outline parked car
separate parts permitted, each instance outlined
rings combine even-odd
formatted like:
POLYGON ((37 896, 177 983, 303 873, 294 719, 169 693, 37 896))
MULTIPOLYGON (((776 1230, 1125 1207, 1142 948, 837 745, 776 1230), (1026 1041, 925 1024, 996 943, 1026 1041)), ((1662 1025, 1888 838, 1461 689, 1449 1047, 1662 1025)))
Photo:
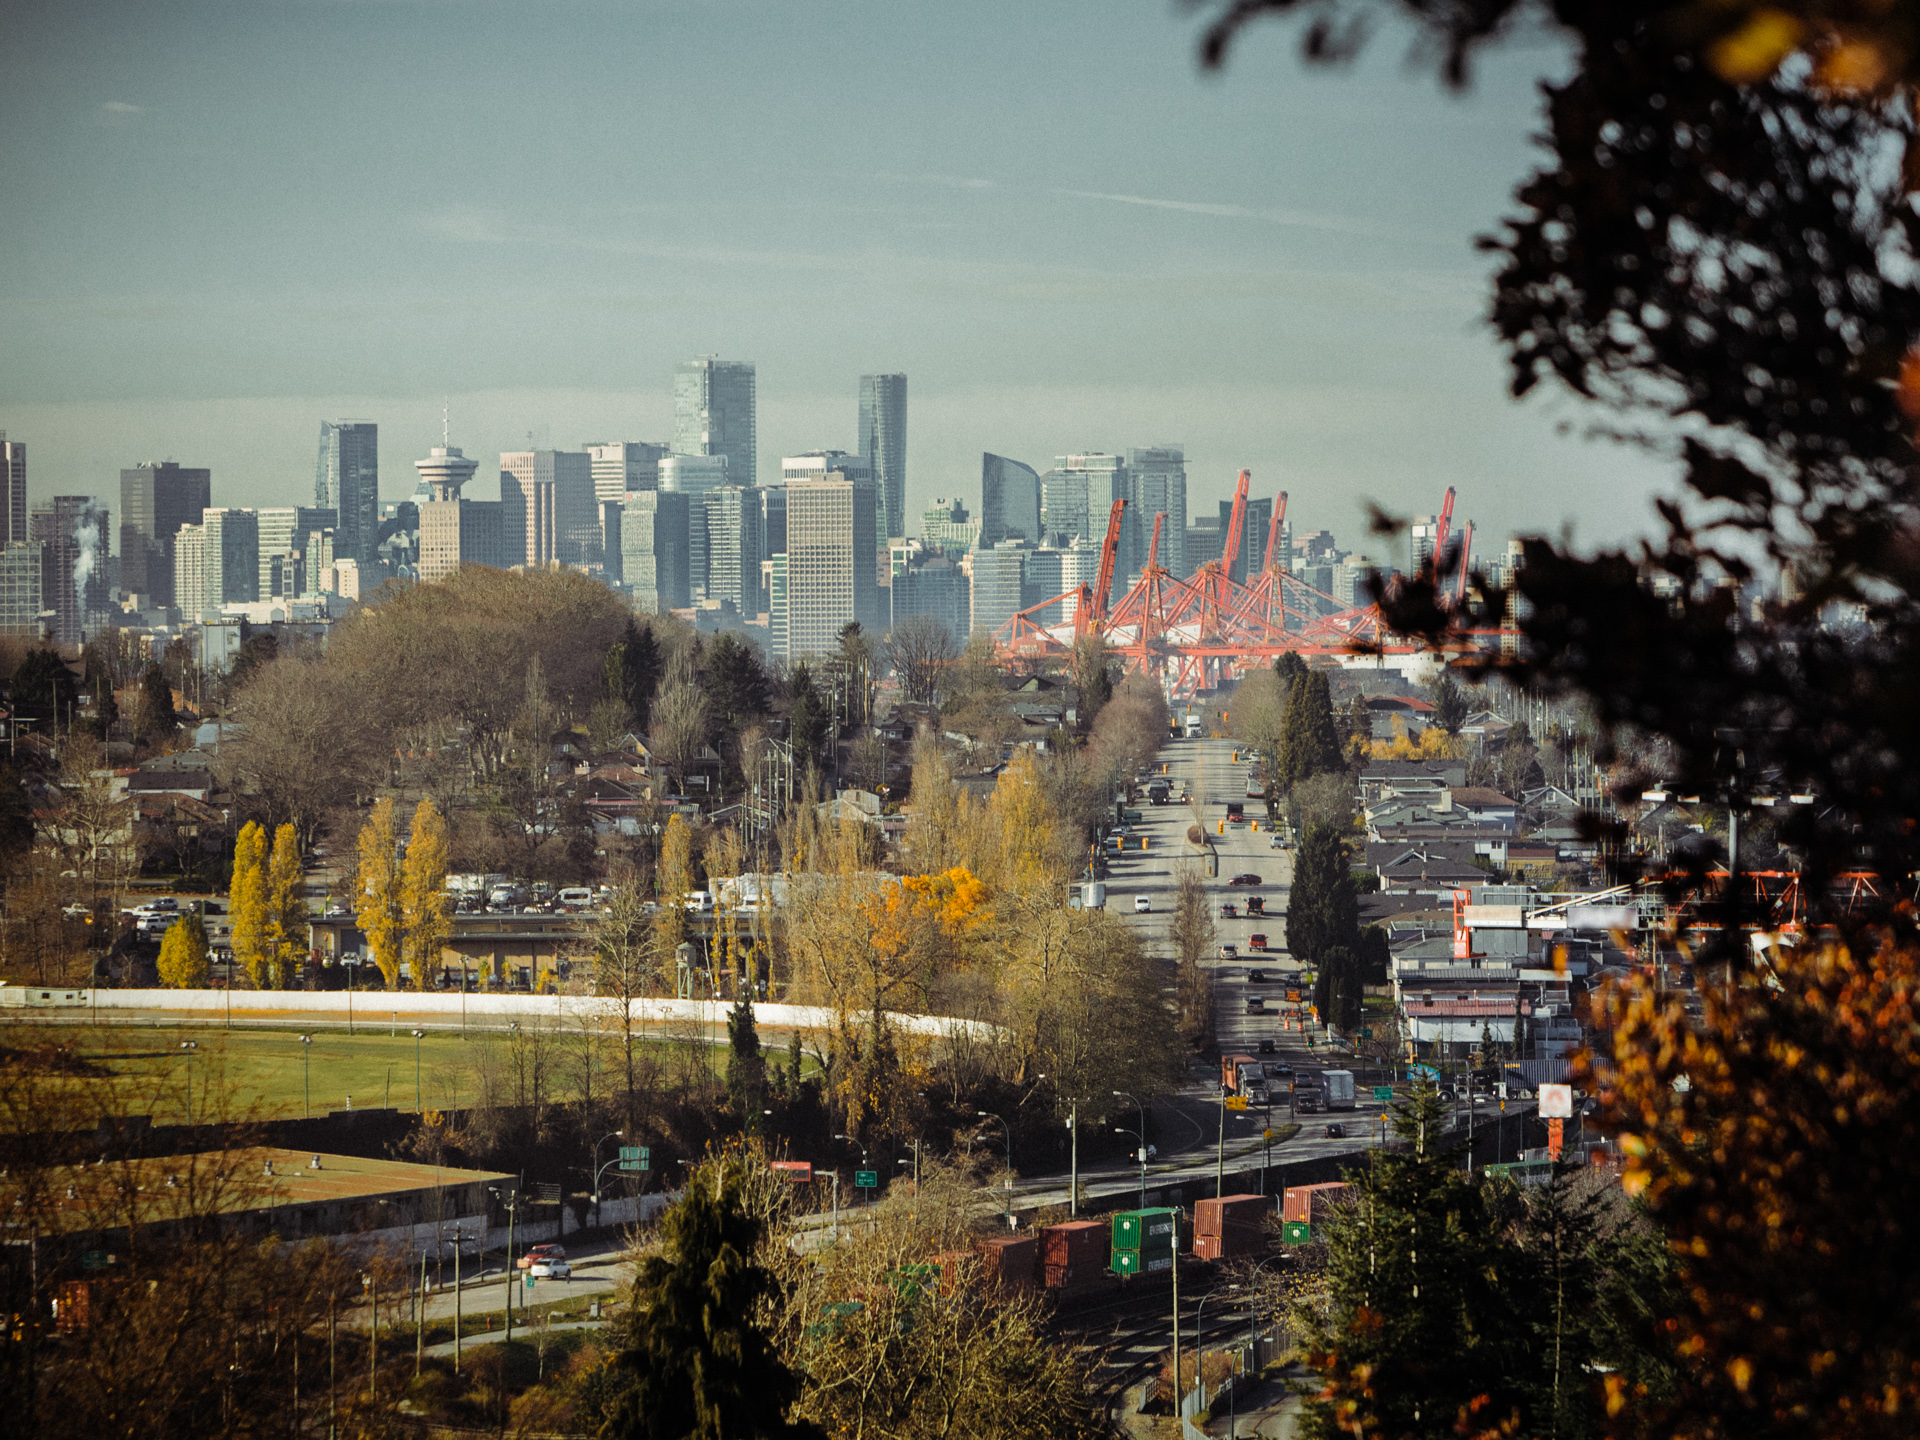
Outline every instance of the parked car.
POLYGON ((1257 932, 1249 937, 1250 949, 1257 952, 1266 952, 1268 945, 1266 934, 1257 932))
POLYGON ((1144 895, 1136 895, 1134 902, 1134 913, 1150 913, 1152 909, 1149 896, 1144 895))
POLYGON ((1230 943, 1219 945, 1218 952, 1219 958, 1226 960, 1238 959, 1238 947, 1230 943))
POLYGON ((1259 886, 1262 882, 1258 874, 1246 873, 1233 876, 1228 882, 1230 886, 1241 887, 1252 887, 1259 886))
POLYGON ((1238 910, 1236 905, 1230 902, 1222 902, 1219 907, 1219 918, 1226 919, 1238 918, 1238 910))
POLYGON ((1344 1125, 1339 1123, 1333 1123, 1325 1126, 1324 1134, 1325 1138, 1346 1139, 1346 1131, 1344 1125))
POLYGON ((557 1257, 545 1257, 535 1262, 529 1269, 528 1274, 535 1279, 571 1279, 571 1270, 567 1261, 557 1257))
POLYGON ((529 1269, 540 1261, 564 1260, 566 1255, 565 1247, 555 1244, 540 1244, 532 1247, 516 1260, 516 1268, 529 1269))

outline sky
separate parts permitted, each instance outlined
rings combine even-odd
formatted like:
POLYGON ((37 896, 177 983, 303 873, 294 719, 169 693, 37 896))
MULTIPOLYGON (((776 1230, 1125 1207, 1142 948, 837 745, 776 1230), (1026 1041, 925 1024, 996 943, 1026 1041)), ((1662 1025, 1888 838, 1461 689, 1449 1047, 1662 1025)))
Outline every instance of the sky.
POLYGON ((1363 530, 1370 503, 1402 515, 1432 513, 1449 485, 1481 536, 1568 531, 1582 544, 1612 543, 1652 529, 1649 496, 1672 481, 1661 464, 1582 433, 1598 416, 1559 396, 1514 403, 1485 317, 1490 261, 1474 249, 1535 161, 1540 79, 1565 69, 1567 52, 1543 34, 1486 57, 1464 96, 1406 60, 1409 36, 1386 27, 1355 67, 1306 67, 1287 24, 1249 30, 1224 73, 1203 73, 1195 56, 1204 16, 1169 0, 809 0, 244 0, 12 0, 0 108, 0 430, 27 443, 30 494, 118 493, 118 469, 148 458, 211 466, 216 505, 309 503, 321 419, 376 419, 385 498, 404 498, 446 412, 453 443, 482 458, 481 499, 499 450, 670 437, 673 365, 709 353, 758 365, 760 479, 774 478, 782 453, 854 445, 859 374, 909 374, 908 511, 945 495, 977 500, 982 450, 1046 468, 1055 454, 1184 443, 1192 511, 1209 513, 1247 467, 1256 494, 1290 491, 1289 519, 1391 561, 1363 530))

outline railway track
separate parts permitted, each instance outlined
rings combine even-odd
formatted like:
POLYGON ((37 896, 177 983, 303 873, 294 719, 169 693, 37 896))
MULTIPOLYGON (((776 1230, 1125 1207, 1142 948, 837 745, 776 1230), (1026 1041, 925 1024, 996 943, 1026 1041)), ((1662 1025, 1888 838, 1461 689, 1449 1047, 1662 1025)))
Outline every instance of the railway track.
MULTIPOLYGON (((1170 1285, 1134 1282, 1125 1293, 1070 1302, 1054 1315, 1054 1332, 1094 1358, 1095 1396, 1111 1420, 1120 1405, 1134 1403, 1133 1391, 1156 1373, 1172 1343, 1172 1294, 1170 1285)), ((1179 1297, 1182 1357, 1198 1346, 1208 1348, 1231 1342, 1247 1334, 1247 1305, 1218 1291, 1196 1276, 1196 1292, 1179 1297)))

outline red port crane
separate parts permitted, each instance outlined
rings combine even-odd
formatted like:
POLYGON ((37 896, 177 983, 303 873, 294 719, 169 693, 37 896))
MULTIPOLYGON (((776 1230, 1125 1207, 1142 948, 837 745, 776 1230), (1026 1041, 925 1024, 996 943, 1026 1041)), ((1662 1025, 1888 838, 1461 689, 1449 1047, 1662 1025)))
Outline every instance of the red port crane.
POLYGON ((1274 556, 1277 539, 1283 523, 1288 501, 1288 492, 1282 490, 1278 495, 1278 503, 1271 520, 1262 570, 1271 570, 1274 562, 1274 556))

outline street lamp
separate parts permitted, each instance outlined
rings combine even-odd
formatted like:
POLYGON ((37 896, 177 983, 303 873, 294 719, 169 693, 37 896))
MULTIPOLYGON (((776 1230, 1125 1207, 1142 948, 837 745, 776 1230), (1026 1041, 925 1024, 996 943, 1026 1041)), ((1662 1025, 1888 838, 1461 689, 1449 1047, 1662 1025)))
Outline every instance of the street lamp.
POLYGON ((308 1034, 301 1034, 299 1038, 303 1046, 303 1079, 305 1098, 305 1117, 311 1119, 310 1063, 312 1036, 308 1034))
POLYGON ((420 1028, 415 1028, 410 1032, 416 1040, 416 1113, 421 1113, 422 1109, 421 1078, 421 1041, 425 1032, 420 1028))
POLYGON ((1128 1099, 1135 1103, 1140 1117, 1138 1158, 1140 1166, 1140 1205, 1143 1210, 1146 1204, 1146 1182, 1147 1142, 1145 1134, 1144 1106, 1137 1098, 1127 1092, 1116 1090, 1111 1092, 1115 1097, 1128 1099))
POLYGON ((989 1112, 978 1112, 981 1118, 994 1120, 1001 1124, 1006 1138, 1006 1174, 1004 1187, 1006 1204, 1004 1210, 1011 1222, 1011 1136, 1010 1127, 1004 1118, 989 1112))
POLYGON ((489 1194, 502 1204, 509 1214, 509 1233, 506 1260, 505 1294, 506 1328, 505 1342, 510 1347, 513 1322, 513 1287, 515 1276, 513 1259, 514 1233, 518 1194, 517 1190, 509 1189, 503 1193, 500 1187, 489 1187, 489 1194))
POLYGON ((193 1054, 199 1048, 196 1041, 181 1041, 180 1048, 187 1058, 185 1076, 186 1098, 186 1122, 190 1127, 192 1123, 191 1102, 191 1059, 193 1054))
MULTIPOLYGON (((852 1144, 861 1151, 862 1158, 861 1165, 863 1169, 870 1169, 870 1165, 867 1148, 864 1144, 849 1134, 835 1134, 832 1138, 852 1144)), ((871 1198, 870 1192, 862 1204, 870 1204, 871 1198)))

